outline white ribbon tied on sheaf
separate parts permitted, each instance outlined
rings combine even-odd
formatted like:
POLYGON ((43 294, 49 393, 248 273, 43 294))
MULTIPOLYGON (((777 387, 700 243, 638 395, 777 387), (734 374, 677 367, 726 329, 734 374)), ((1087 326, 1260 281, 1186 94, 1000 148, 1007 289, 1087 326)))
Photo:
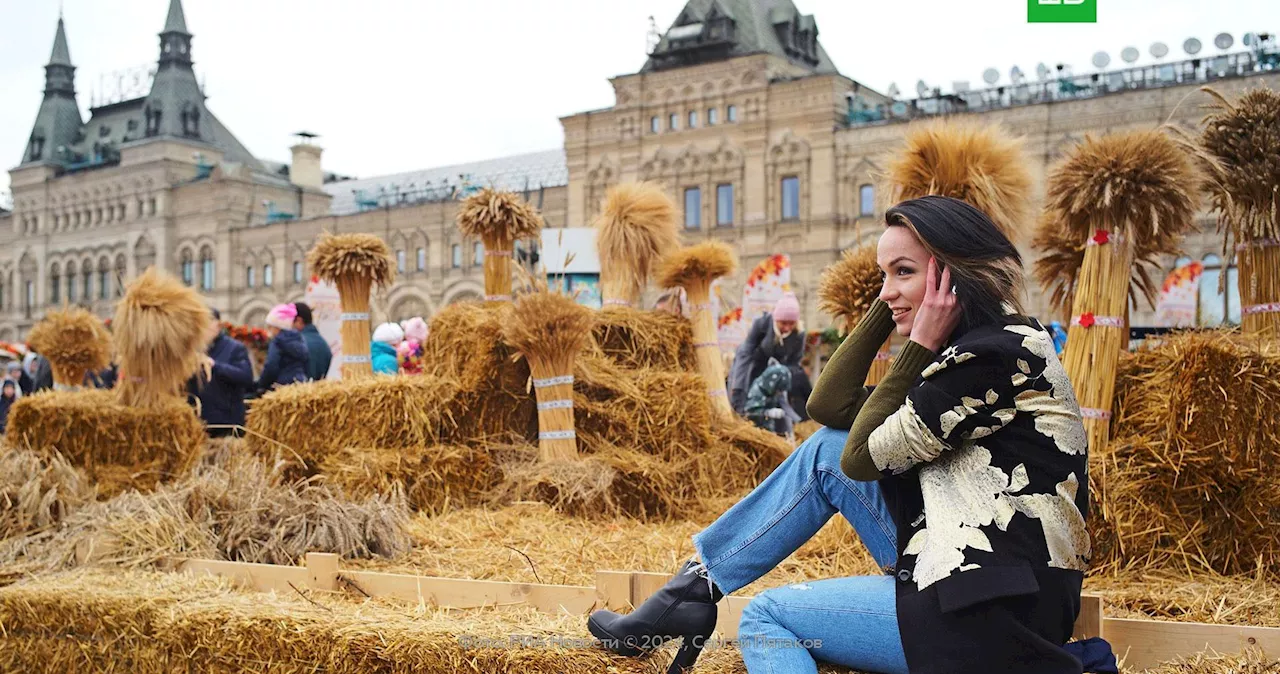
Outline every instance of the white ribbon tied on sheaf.
POLYGON ((342 363, 365 363, 370 362, 370 357, 365 355, 342 355, 342 363))
POLYGON ((576 432, 573 430, 564 430, 562 431, 547 431, 539 433, 539 440, 559 440, 576 439, 576 432))
POLYGON ((545 388, 559 385, 570 384, 574 382, 574 375, 565 375, 556 377, 541 379, 534 379, 533 384, 535 388, 545 388))
POLYGON ((370 314, 366 312, 359 312, 355 313, 340 313, 340 320, 344 322, 349 321, 368 321, 370 318, 370 314))
POLYGON ((560 400, 554 400, 536 403, 538 411, 556 409, 571 409, 574 407, 572 399, 562 399, 560 400))

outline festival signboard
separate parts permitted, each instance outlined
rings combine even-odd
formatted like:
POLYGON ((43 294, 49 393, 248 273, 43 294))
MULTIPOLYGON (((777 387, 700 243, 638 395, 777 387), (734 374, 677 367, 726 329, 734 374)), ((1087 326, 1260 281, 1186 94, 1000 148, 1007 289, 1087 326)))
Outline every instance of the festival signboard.
POLYGON ((1159 327, 1184 328, 1195 327, 1197 319, 1199 281, 1205 269, 1200 261, 1192 261, 1174 269, 1163 282, 1156 306, 1155 324, 1159 327))
POLYGON ((304 302, 312 308, 313 323, 330 347, 332 354, 330 367, 326 379, 341 379, 341 306, 339 293, 334 285, 312 276, 305 291, 304 302))

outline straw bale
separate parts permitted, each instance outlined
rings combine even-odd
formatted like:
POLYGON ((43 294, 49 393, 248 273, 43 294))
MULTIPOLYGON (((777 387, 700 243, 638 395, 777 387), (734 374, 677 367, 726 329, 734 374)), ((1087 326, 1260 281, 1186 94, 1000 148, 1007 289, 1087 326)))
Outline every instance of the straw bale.
POLYGON ((674 250, 663 259, 657 272, 659 285, 664 288, 685 287, 687 290, 690 284, 709 284, 715 279, 735 272, 738 264, 737 257, 732 248, 723 242, 711 240, 674 250))
POLYGON ((752 488, 762 481, 789 456, 793 449, 791 443, 781 437, 757 427, 749 422, 738 417, 718 417, 713 420, 711 430, 714 441, 705 459, 708 465, 715 467, 715 479, 723 483, 731 484, 736 488, 752 488))
POLYGON ((44 456, 62 455, 72 465, 82 469, 104 495, 112 495, 129 488, 148 490, 160 483, 186 473, 197 459, 205 440, 204 426, 191 408, 178 397, 159 399, 153 408, 121 404, 112 390, 47 391, 21 398, 12 405, 5 434, 11 445, 32 450, 44 456))
POLYGON ((32 451, 14 449, 6 445, 0 448, 0 540, 56 526, 72 512, 94 500, 96 491, 84 472, 74 467, 58 453, 46 457, 32 451))
POLYGON ((402 492, 413 509, 428 512, 442 512, 455 507, 480 503, 485 499, 484 495, 495 486, 500 476, 487 448, 455 445, 435 445, 428 447, 369 447, 347 448, 325 458, 319 465, 319 472, 324 475, 327 482, 340 488, 349 496, 362 498, 402 492))
POLYGON ((124 405, 166 406, 171 398, 179 396, 191 376, 196 373, 205 354, 211 317, 209 310, 200 294, 167 272, 151 267, 141 276, 128 284, 124 296, 117 304, 113 322, 113 344, 121 375, 115 391, 124 405))
POLYGON ((315 470, 321 462, 349 447, 407 448, 433 446, 451 435, 460 421, 454 414, 470 411, 456 404, 457 389, 452 381, 425 374, 409 377, 379 377, 350 380, 328 380, 280 387, 251 403, 246 422, 249 433, 246 438, 250 448, 264 456, 273 456, 281 452, 304 462, 308 470, 315 470))
POLYGON ((1223 576, 1206 572, 1189 578, 1175 573, 1155 571, 1136 571, 1132 573, 1087 577, 1084 591, 1102 595, 1107 616, 1218 624, 1280 627, 1280 583, 1253 576, 1223 576))
POLYGON ((363 233, 331 234, 326 232, 322 234, 307 256, 308 265, 313 274, 326 281, 337 283, 341 278, 352 277, 368 278, 377 287, 388 287, 395 281, 396 270, 389 248, 384 240, 376 235, 363 233))
POLYGON ((697 365, 693 347, 692 327, 688 319, 667 312, 649 311, 619 306, 598 313, 593 333, 596 341, 606 356, 620 365, 631 368, 652 368, 671 371, 696 372, 697 365))
POLYGON ((986 214, 1015 243, 1028 224, 1032 181, 1022 141, 1008 136, 1001 128, 945 119, 913 126, 908 132, 905 145, 889 166, 886 177, 892 188, 892 200, 896 202, 931 195, 947 196, 964 201, 986 214))
POLYGON ((459 229, 464 235, 489 240, 495 239, 509 241, 536 237, 544 226, 543 219, 532 205, 515 193, 507 191, 499 191, 486 186, 463 201, 459 208, 456 218, 459 229))
POLYGON ((57 383, 69 386, 81 386, 86 372, 102 370, 108 366, 110 361, 110 336, 100 318, 83 308, 73 307, 49 311, 29 332, 28 341, 32 349, 46 357, 49 361, 57 383))
POLYGON ((823 270, 818 287, 819 309, 837 319, 843 320, 847 330, 851 330, 877 299, 883 285, 882 273, 876 261, 877 246, 871 243, 842 253, 841 259, 823 270))

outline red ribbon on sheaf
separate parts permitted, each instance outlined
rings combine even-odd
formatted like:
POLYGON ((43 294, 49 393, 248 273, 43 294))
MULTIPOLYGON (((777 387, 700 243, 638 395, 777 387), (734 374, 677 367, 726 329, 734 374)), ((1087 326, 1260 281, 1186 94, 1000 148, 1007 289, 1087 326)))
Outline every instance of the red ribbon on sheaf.
POLYGON ((1102 245, 1110 242, 1110 233, 1106 230, 1098 229, 1095 233, 1091 240, 1095 245, 1102 245))
POLYGON ((1091 327, 1095 324, 1095 316, 1091 313, 1084 313, 1080 316, 1078 321, 1079 325, 1086 328, 1091 327))

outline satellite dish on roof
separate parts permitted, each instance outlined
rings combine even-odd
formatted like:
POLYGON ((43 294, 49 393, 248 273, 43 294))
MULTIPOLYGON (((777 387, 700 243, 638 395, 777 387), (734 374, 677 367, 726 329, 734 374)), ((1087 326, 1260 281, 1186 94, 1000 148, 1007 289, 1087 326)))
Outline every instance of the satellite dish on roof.
POLYGON ((1196 37, 1191 37, 1184 41, 1183 46, 1184 52, 1189 55, 1194 55, 1200 52, 1202 48, 1202 43, 1196 37))
POLYGON ((983 80, 989 85, 993 85, 997 83, 1000 76, 999 71, 994 68, 988 68, 983 73, 983 80))
POLYGON ((1110 57, 1105 51, 1099 51, 1092 56, 1092 63, 1096 68, 1101 69, 1105 68, 1110 62, 1110 57))
POLYGON ((918 80, 916 87, 916 91, 919 97, 926 97, 929 92, 929 88, 926 83, 922 80, 918 80))
POLYGON ((1214 44, 1218 49, 1223 50, 1229 49, 1233 45, 1234 40, 1231 34, 1226 32, 1217 34, 1214 39, 1214 44))
POLYGON ((1155 42, 1150 46, 1149 52, 1152 56, 1158 59, 1167 55, 1169 50, 1167 45, 1161 42, 1155 42))
POLYGON ((891 83, 888 88, 887 95, 892 98, 896 98, 900 95, 900 91, 895 83, 891 83))
POLYGON ((1041 80, 1045 80, 1050 74, 1050 69, 1043 63, 1038 64, 1036 69, 1037 75, 1041 80))
POLYGON ((1123 61, 1130 64, 1136 62, 1140 56, 1140 52, 1134 47, 1125 47, 1120 54, 1123 61))
POLYGON ((1245 46, 1253 46, 1256 40, 1255 34, 1251 32, 1244 34, 1242 41, 1245 46))
POLYGON ((1014 65, 1010 71, 1010 79, 1013 84, 1016 85, 1020 84, 1025 81, 1025 76, 1018 66, 1014 65))

